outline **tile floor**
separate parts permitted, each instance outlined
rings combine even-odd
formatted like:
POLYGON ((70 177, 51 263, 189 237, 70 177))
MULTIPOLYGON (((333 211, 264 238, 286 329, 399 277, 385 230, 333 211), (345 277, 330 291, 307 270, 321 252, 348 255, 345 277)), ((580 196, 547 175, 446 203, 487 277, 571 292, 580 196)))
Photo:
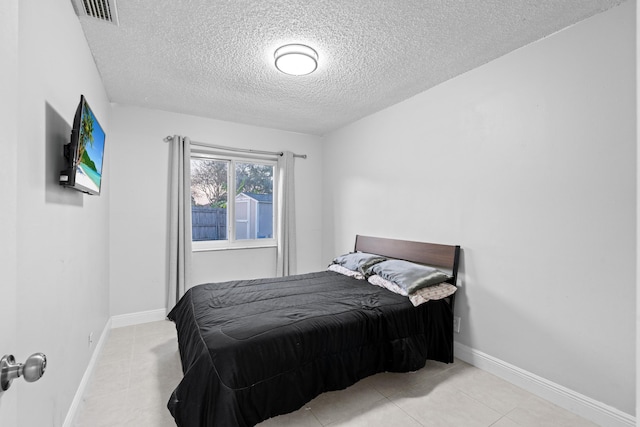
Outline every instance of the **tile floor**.
MULTIPOLYGON (((420 371, 403 374, 382 373, 365 379, 344 390, 322 394, 296 412, 267 420, 259 427, 315 427, 332 426, 400 427, 449 426, 455 427, 582 426, 596 426, 590 422, 537 397, 511 384, 461 361, 451 364, 430 362, 420 371)), ((181 379, 181 373, 175 328, 170 321, 160 321, 135 326, 113 329, 99 359, 92 379, 75 419, 74 427, 167 427, 175 425, 166 405, 172 390, 181 379)))

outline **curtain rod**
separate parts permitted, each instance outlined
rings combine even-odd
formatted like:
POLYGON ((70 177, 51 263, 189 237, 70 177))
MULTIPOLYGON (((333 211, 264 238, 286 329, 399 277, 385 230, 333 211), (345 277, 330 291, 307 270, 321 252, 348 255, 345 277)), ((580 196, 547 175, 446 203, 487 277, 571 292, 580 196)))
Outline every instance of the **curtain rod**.
MULTIPOLYGON (((191 141, 191 144, 201 146, 235 152, 241 152, 254 154, 265 155, 270 155, 281 156, 284 154, 282 151, 278 152, 265 151, 249 149, 245 149, 229 147, 218 145, 200 142, 195 141, 191 141)), ((294 158, 295 157, 306 159, 308 155, 304 154, 294 154, 294 158)), ((174 138, 172 136, 168 136, 163 139, 165 143, 170 141, 174 138)))

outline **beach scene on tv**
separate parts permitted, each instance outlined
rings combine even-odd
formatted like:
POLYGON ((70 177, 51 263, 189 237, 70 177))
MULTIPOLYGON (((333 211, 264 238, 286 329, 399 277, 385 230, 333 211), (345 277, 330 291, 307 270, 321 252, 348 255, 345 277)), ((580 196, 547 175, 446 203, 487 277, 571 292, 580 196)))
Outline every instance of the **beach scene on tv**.
POLYGON ((105 135, 103 131, 90 108, 85 103, 83 107, 78 144, 78 154, 76 166, 76 184, 96 193, 100 192, 105 135))

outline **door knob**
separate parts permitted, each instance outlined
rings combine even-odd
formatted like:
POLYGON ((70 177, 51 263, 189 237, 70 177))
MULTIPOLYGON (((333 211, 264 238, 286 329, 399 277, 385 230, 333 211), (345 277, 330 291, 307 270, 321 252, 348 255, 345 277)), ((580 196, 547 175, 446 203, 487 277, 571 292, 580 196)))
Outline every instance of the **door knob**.
POLYGON ((1 390, 4 391, 10 387, 13 380, 21 376, 28 382, 34 382, 41 378, 46 369, 46 356, 42 353, 35 353, 28 358, 24 364, 20 363, 16 363, 13 355, 4 355, 0 361, 0 382, 1 390))

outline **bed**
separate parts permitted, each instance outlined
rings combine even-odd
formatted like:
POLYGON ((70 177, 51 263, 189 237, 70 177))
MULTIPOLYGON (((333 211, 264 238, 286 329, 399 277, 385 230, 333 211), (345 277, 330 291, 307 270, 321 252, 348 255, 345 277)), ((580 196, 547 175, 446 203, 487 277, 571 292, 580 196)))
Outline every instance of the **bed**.
MULTIPOLYGON (((422 368, 428 359, 448 363, 453 361, 453 306, 455 295, 414 306, 408 298, 360 279, 331 271, 319 272, 285 277, 198 285, 188 290, 167 316, 175 322, 184 377, 173 392, 167 406, 179 427, 252 426, 269 418, 294 411, 321 393, 345 388, 368 376, 381 372, 409 372, 422 368)), ((356 236, 355 251, 380 255, 385 258, 406 260, 447 270, 449 283, 455 285, 460 247, 363 236, 356 236)))

